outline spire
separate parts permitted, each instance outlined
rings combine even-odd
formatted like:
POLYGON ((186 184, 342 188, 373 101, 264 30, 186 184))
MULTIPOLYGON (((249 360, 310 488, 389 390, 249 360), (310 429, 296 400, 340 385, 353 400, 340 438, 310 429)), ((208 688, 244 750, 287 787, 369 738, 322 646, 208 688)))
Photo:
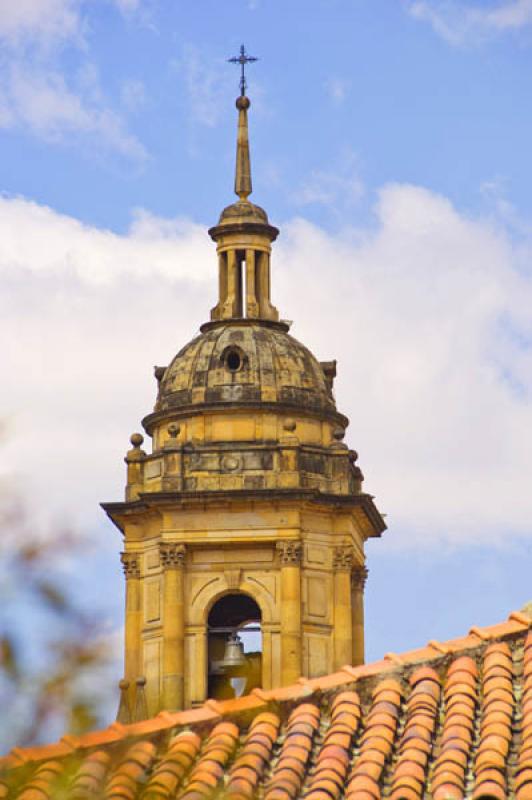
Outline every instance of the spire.
POLYGON ((236 102, 236 106, 239 112, 237 139, 236 167, 235 174, 235 185, 234 190, 241 201, 246 201, 252 190, 250 155, 248 132, 247 110, 250 105, 250 100, 245 95, 241 95, 236 102))
POLYGON ((252 190, 247 113, 250 106, 250 100, 245 94, 247 85, 245 73, 246 64, 257 61, 257 57, 249 56, 246 52, 245 47, 242 43, 239 55, 228 60, 231 63, 239 64, 241 68, 240 85, 240 95, 237 99, 236 106, 239 112, 237 140, 236 168, 235 173, 235 192, 241 201, 246 201, 252 190))

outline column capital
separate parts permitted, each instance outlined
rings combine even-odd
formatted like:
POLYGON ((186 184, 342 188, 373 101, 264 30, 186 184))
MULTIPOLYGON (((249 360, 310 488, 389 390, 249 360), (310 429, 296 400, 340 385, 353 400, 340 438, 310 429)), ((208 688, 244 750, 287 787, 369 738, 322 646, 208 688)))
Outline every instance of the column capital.
POLYGON ((302 545, 300 541, 294 540, 278 541, 275 548, 279 554, 280 561, 282 566, 296 565, 300 564, 302 556, 302 545))
POLYGON ((351 572, 352 569, 355 563, 355 553, 352 545, 342 545, 334 547, 333 555, 333 569, 336 571, 344 571, 351 572))
POLYGON ((120 555, 121 562, 123 566, 123 569, 126 580, 140 578, 140 553, 136 552, 122 552, 120 555))
POLYGON ((161 542, 159 546, 161 562, 163 569, 182 568, 184 567, 186 552, 186 547, 183 543, 161 542))
POLYGON ((352 586, 356 590, 360 591, 364 591, 365 586, 368 575, 368 570, 366 566, 362 565, 356 565, 353 569, 351 575, 352 586))

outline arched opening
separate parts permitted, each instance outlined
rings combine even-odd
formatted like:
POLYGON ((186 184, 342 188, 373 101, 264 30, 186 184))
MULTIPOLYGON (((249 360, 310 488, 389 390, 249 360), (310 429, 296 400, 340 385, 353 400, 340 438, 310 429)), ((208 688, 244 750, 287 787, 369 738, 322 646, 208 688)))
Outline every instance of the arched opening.
POLYGON ((261 611, 256 602, 248 595, 241 593, 227 594, 218 600, 212 607, 208 617, 208 697, 222 699, 241 696, 262 685, 262 654, 261 611))
POLYGON ((237 349, 232 349, 227 353, 226 360, 226 364, 228 369, 232 372, 236 372, 240 369, 241 365, 241 359, 240 354, 237 349))

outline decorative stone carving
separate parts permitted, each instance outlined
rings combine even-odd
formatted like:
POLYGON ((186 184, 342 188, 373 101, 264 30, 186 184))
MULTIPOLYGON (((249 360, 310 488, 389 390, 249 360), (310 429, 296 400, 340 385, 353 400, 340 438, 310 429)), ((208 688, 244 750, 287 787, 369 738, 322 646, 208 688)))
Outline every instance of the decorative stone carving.
POLYGON ((161 562, 163 569, 182 568, 184 565, 186 553, 186 546, 183 544, 167 542, 163 542, 159 544, 161 562))
POLYGON ((140 554, 135 552, 122 552, 120 556, 123 569, 126 580, 140 578, 140 554))
POLYGON ((238 455, 230 454, 223 457, 221 463, 222 471, 227 472, 233 472, 240 469, 242 466, 242 460, 238 455))
POLYGON ((229 590, 237 590, 240 586, 242 575, 242 569, 228 569, 224 571, 224 574, 229 590))
POLYGON ((301 562, 302 550, 301 542, 297 541, 288 540, 286 541, 278 542, 276 548, 279 554, 281 565, 296 565, 301 562))
POLYGON ((364 591, 365 586, 368 575, 368 569, 363 565, 357 565, 352 569, 351 579, 353 588, 357 591, 364 591))
POLYGON ((333 569, 337 571, 351 571, 355 561, 354 548, 350 545, 342 545, 334 548, 333 559, 333 569))

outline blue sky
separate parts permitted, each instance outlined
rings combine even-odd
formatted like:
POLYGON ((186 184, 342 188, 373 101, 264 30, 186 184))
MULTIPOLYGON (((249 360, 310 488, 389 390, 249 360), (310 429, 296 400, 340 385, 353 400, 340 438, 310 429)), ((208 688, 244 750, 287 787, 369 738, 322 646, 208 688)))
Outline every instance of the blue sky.
MULTIPOLYGON (((413 14, 414 3, 359 0, 317 0, 313 2, 230 2, 221 14, 218 3, 123 2, 75 3, 41 0, 41 5, 70 8, 79 17, 71 36, 48 38, 44 55, 35 29, 3 54, 5 72, 17 71, 19 79, 19 119, 3 138, 6 191, 28 196, 97 225, 124 231, 134 205, 164 216, 183 214, 209 223, 227 190, 233 147, 231 91, 237 86, 236 70, 224 61, 245 40, 262 61, 250 69, 250 89, 254 99, 253 137, 256 183, 264 204, 281 219, 301 209, 296 193, 308 174, 346 170, 363 180, 370 204, 371 190, 391 181, 420 184, 442 192, 462 209, 476 210, 486 205, 484 186, 494 184, 525 212, 530 212, 531 165, 523 157, 532 134, 530 107, 530 32, 525 24, 519 30, 480 32, 456 46, 437 34, 427 20, 413 14), (122 131, 114 136, 111 124, 85 125, 65 108, 43 108, 41 117, 22 108, 31 89, 53 86, 42 67, 44 61, 51 78, 61 76, 63 101, 80 97, 84 109, 94 115, 113 114, 122 131)), ((307 213, 322 224, 338 222, 338 215, 309 208, 307 213)), ((7 78, 8 96, 15 81, 7 78)))
POLYGON ((118 564, 119 538, 97 503, 121 498, 128 438, 154 403, 153 363, 164 364, 195 333, 214 301, 216 258, 205 231, 231 199, 239 70, 225 62, 244 43, 261 60, 249 68, 254 196, 282 231, 273 260, 273 295, 284 317, 296 320, 292 331, 322 359, 338 357, 337 403, 352 418, 347 441, 359 451, 367 487, 388 519, 389 532, 368 547, 367 638, 369 658, 459 634, 475 624, 491 624, 531 599, 529 578, 532 505, 532 292, 531 279, 532 1, 469 2, 358 0, 237 0, 188 3, 159 0, 25 0, 0 11, 0 150, 1 154, 0 265, 4 383, 1 412, 6 421, 4 477, 31 507, 38 527, 66 524, 88 533, 95 545, 83 571, 73 563, 70 571, 82 601, 100 606, 111 629, 122 625, 123 584, 118 564))

